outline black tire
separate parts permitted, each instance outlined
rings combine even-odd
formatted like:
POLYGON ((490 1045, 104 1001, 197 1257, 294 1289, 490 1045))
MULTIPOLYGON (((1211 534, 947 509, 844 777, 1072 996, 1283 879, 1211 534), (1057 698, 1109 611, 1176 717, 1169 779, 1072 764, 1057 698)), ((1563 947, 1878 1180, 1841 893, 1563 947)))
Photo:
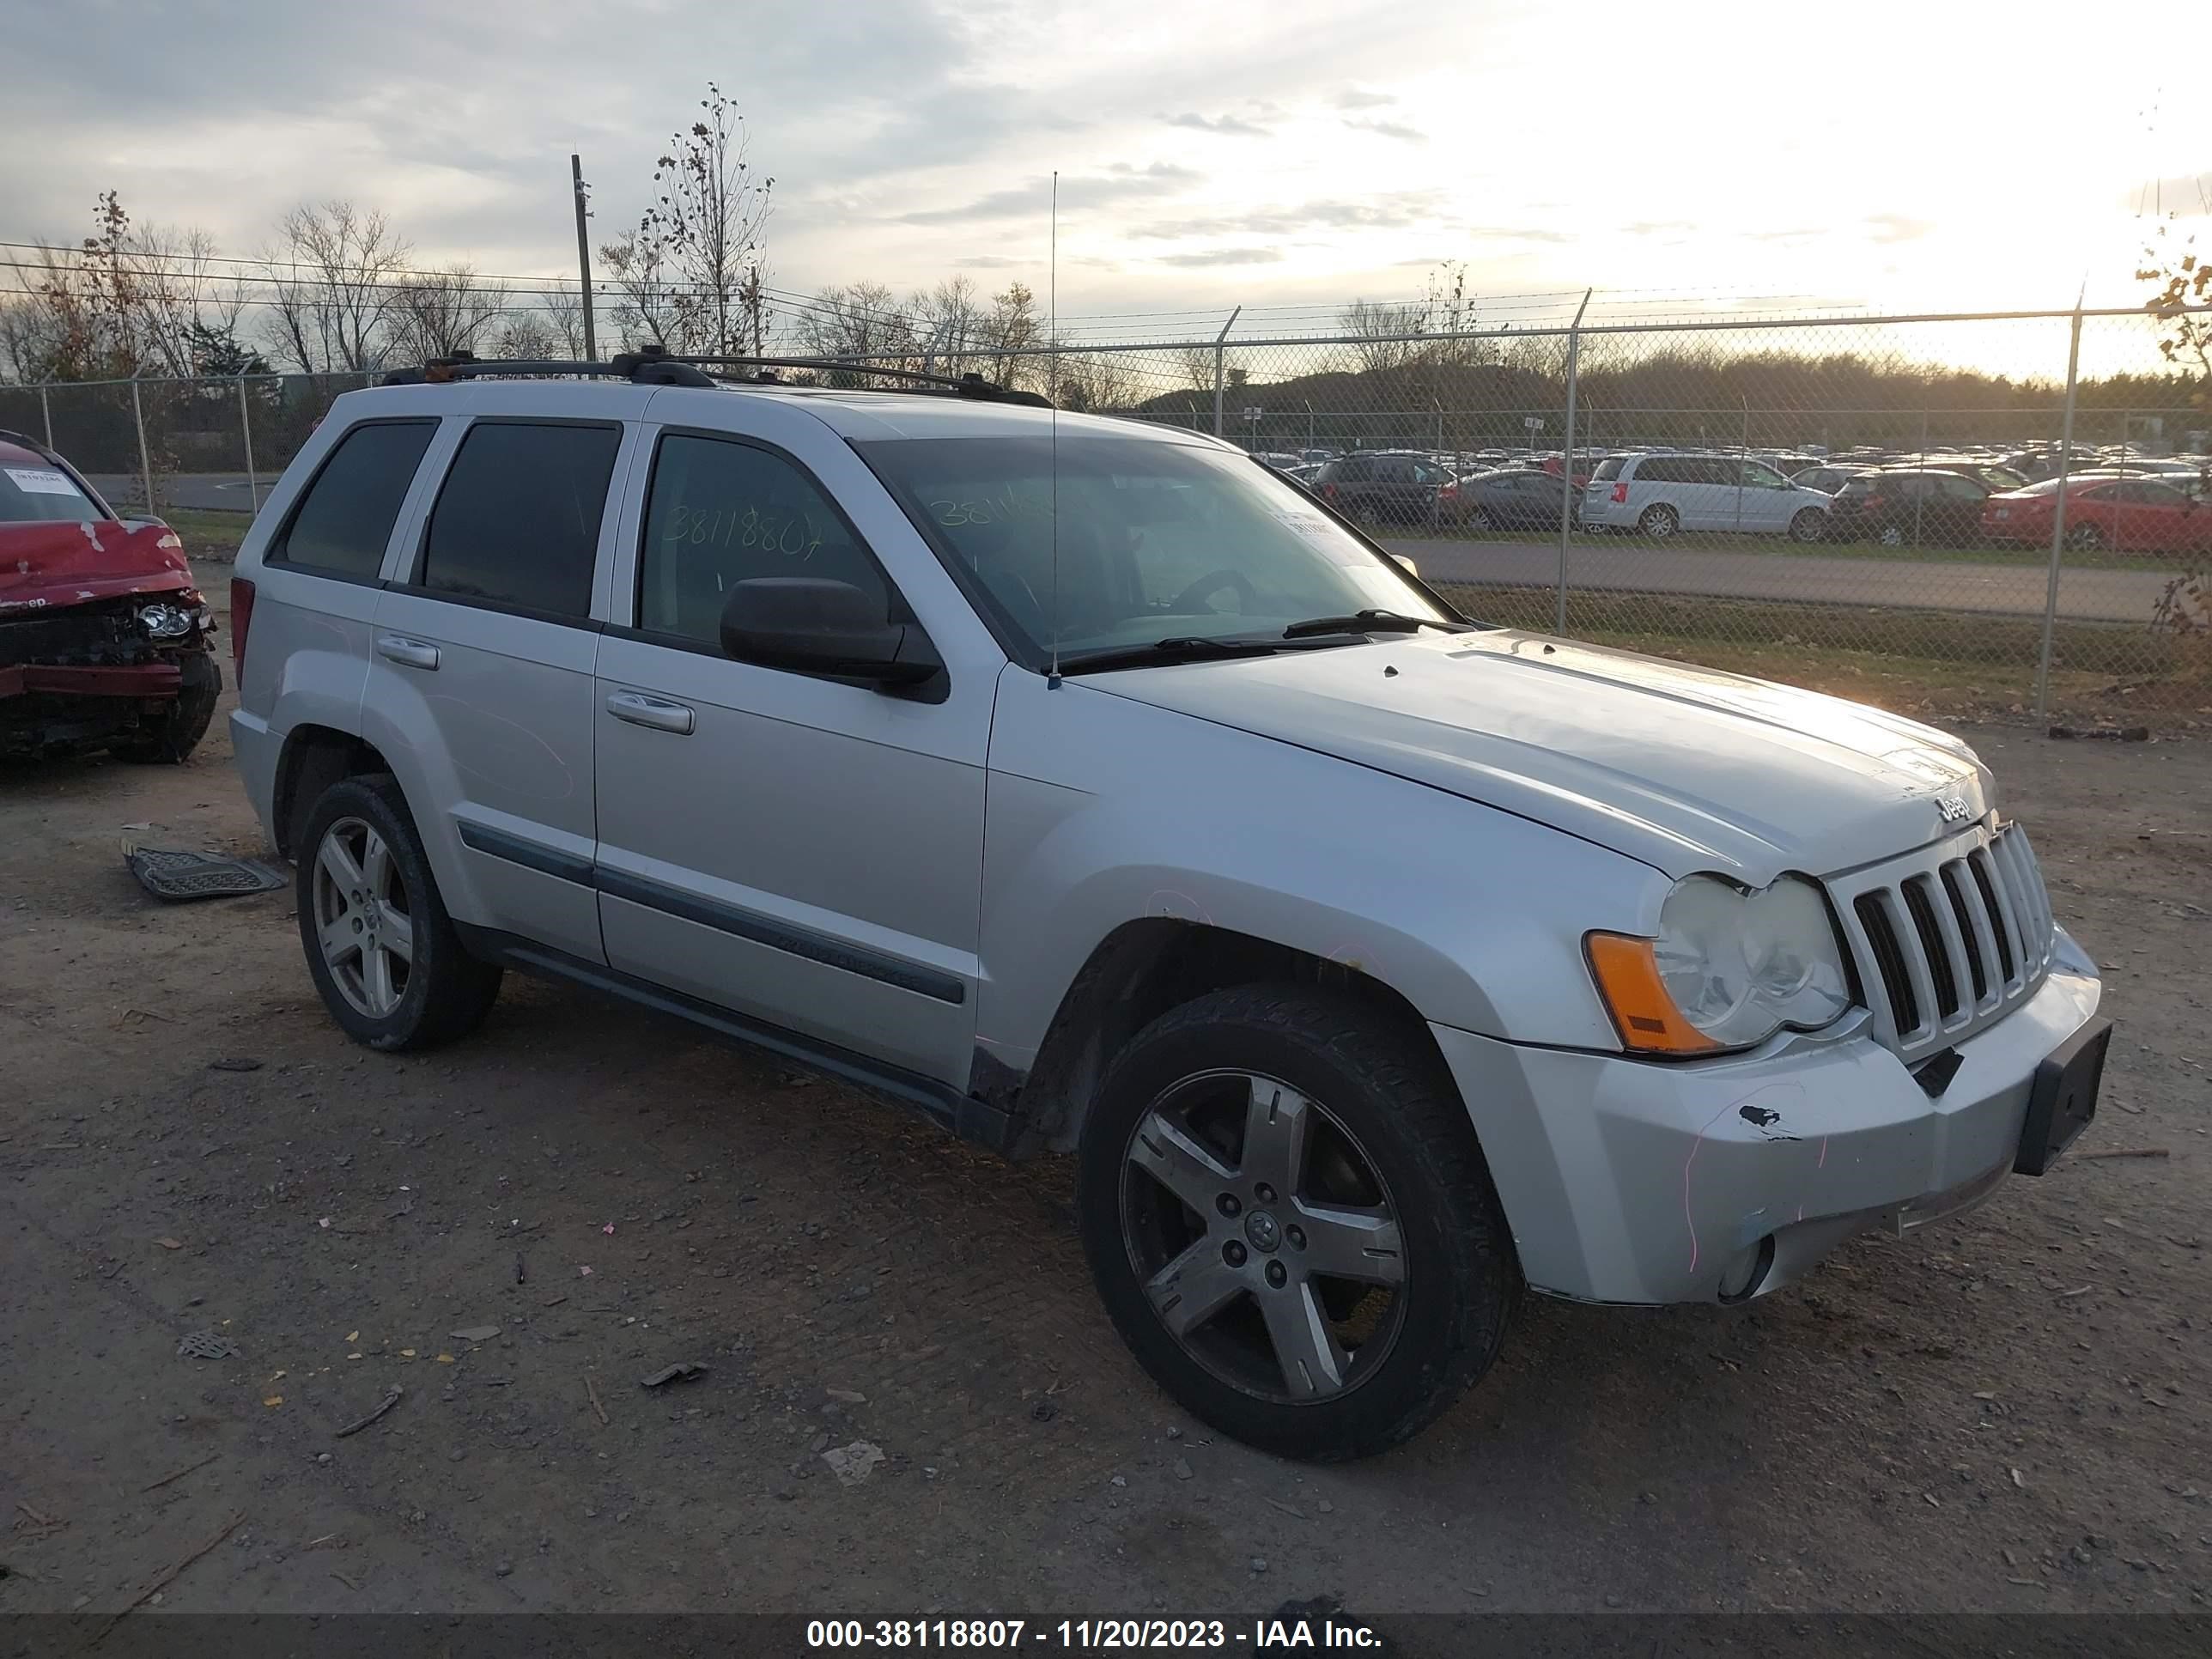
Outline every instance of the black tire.
POLYGON ((2103 537, 2095 525, 2081 525, 2068 530, 2065 544, 2069 550, 2081 552, 2094 552, 2100 550, 2103 544, 2103 537))
POLYGON ((1462 521, 1468 530, 1479 533, 1489 532, 1495 527, 1492 517, 1487 509, 1479 504, 1469 509, 1462 521))
POLYGON ((1637 520, 1639 533, 1655 539, 1669 538, 1680 531, 1680 517, 1673 507, 1663 503, 1652 505, 1644 509, 1637 520))
POLYGON ((358 1043, 389 1053, 427 1048, 462 1036, 479 1024, 498 995, 502 970, 468 954, 446 909, 398 783, 386 773, 344 778, 327 789, 310 808, 298 846, 295 900, 302 945, 312 976, 332 1018, 358 1043), (390 878, 404 892, 404 913, 410 925, 411 957, 394 1007, 380 1017, 350 1000, 321 945, 317 874, 332 826, 364 824, 389 848, 390 878))
POLYGON ((109 744, 109 752, 118 759, 136 763, 183 763, 204 736, 211 722, 222 686, 220 669, 211 652, 204 647, 184 657, 179 665, 182 683, 178 695, 159 714, 142 720, 132 738, 109 744))
MULTIPOLYGON (((1079 1229, 1099 1292, 1115 1326, 1146 1370, 1188 1411, 1225 1434, 1279 1455, 1328 1462, 1376 1454, 1410 1437, 1449 1408, 1494 1362, 1522 1285, 1508 1228, 1464 1107, 1439 1061, 1410 1033, 1354 1000, 1280 984, 1213 992, 1159 1018, 1127 1044, 1106 1077, 1083 1130, 1079 1174, 1079 1229), (1332 1169, 1368 1170, 1375 1199, 1248 1191, 1249 1213, 1212 1200, 1221 1221, 1197 1212, 1130 1158, 1155 1152, 1152 1134, 1192 1091, 1225 1087, 1228 1111, 1274 1114, 1275 1107, 1239 1106, 1237 1091, 1255 1084, 1304 1098, 1291 1115, 1318 1127, 1297 1158, 1316 1183, 1332 1169), (1292 1366, 1267 1332, 1264 1285, 1305 1249, 1304 1219, 1318 1249, 1325 1204, 1376 1203, 1395 1228, 1396 1286, 1381 1288, 1385 1310, 1375 1314, 1366 1288, 1304 1270, 1283 1294, 1320 1316, 1343 1381, 1317 1397, 1293 1398, 1292 1366), (1171 1334, 1145 1286, 1171 1284, 1170 1311, 1201 1270, 1218 1282, 1212 1237, 1243 1229, 1254 1249, 1229 1238, 1229 1274, 1260 1274, 1193 1321, 1190 1342, 1171 1334), (1161 1240, 1146 1227, 1146 1194, 1153 1210, 1182 1220, 1187 1233, 1161 1240), (1338 1346, 1336 1321, 1370 1319, 1366 1341, 1338 1346), (1164 1249, 1196 1264, 1170 1278, 1152 1263, 1164 1249), (1245 1371, 1223 1363, 1241 1340, 1245 1371), (1343 1314, 1337 1298, 1348 1291, 1358 1301, 1343 1314)), ((1247 1131, 1225 1179, 1241 1182, 1258 1166, 1247 1131)))
POLYGON ((1806 507, 1794 516, 1790 526, 1790 533, 1793 541, 1803 544, 1820 543, 1827 538, 1827 514, 1819 507, 1806 507))

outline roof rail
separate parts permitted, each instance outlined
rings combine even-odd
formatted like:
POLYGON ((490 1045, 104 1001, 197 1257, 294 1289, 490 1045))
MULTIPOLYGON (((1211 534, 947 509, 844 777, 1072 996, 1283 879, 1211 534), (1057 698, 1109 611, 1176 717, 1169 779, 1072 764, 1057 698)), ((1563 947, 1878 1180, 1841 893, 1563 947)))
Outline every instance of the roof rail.
POLYGON ((832 356, 793 357, 678 354, 659 360, 677 363, 799 369, 868 374, 944 388, 962 398, 1019 404, 1027 406, 1051 408, 1051 402, 1040 394, 1000 386, 971 371, 955 376, 908 369, 873 366, 832 356))
POLYGON ((617 354, 611 362, 507 359, 480 360, 463 350, 445 357, 429 359, 421 368, 409 368, 389 372, 380 382, 386 386, 440 384, 475 378, 564 375, 628 380, 635 384, 711 387, 715 382, 701 370, 656 351, 617 354))

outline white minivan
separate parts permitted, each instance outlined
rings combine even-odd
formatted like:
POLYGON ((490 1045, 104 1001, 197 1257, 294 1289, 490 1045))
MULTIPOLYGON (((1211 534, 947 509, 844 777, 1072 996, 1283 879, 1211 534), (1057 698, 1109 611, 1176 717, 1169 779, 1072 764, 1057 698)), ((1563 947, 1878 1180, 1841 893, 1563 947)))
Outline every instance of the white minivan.
POLYGON ((1786 534, 1799 543, 1820 543, 1826 535, 1828 498, 1817 490, 1799 487, 1763 462, 1726 454, 1668 453, 1611 456, 1598 465, 1580 505, 1580 521, 1585 527, 1637 532, 1657 539, 1681 532, 1733 532, 1786 534))

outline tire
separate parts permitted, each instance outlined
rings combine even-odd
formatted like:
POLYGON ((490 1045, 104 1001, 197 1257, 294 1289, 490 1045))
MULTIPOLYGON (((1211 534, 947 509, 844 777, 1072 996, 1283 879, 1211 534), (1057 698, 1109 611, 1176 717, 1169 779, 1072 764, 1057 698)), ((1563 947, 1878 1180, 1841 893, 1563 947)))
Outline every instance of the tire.
POLYGON ((468 955, 441 898, 422 843, 397 782, 387 774, 349 777, 331 786, 311 807, 300 842, 295 894, 300 934, 312 976, 332 1018, 358 1043, 390 1053, 426 1048, 461 1036, 479 1024, 497 995, 502 972, 468 955), (339 942, 326 951, 326 934, 339 942))
POLYGON ((1789 526, 1790 536, 1794 542, 1802 544, 1818 544, 1826 540, 1827 532, 1827 514, 1819 507, 1806 507, 1794 516, 1789 526))
POLYGON ((1160 1017, 1127 1044, 1105 1079, 1081 1135, 1078 1202, 1080 1233, 1099 1292, 1118 1331, 1153 1378, 1193 1414, 1234 1438, 1285 1456, 1326 1462, 1376 1454, 1410 1437, 1451 1406, 1494 1362, 1522 1285, 1508 1228, 1464 1108, 1441 1066, 1406 1033, 1351 1000, 1284 984, 1214 992, 1160 1017), (1297 1170, 1276 1191, 1254 1170, 1297 1170), (1355 1269, 1350 1277, 1311 1270, 1323 1257, 1355 1269))
POLYGON ((1906 538, 1901 527, 1894 525, 1887 525, 1880 529, 1877 538, 1881 545, 1887 547, 1899 547, 1905 544, 1906 538))
POLYGON ((1637 526, 1640 533, 1653 539, 1665 539, 1676 534, 1680 527, 1679 516, 1674 507, 1662 504, 1656 504, 1644 509, 1638 519, 1637 526))
POLYGON ((2065 538, 2067 548, 2078 552, 2094 552, 2100 550, 2103 545, 2103 537, 2095 525, 2081 525, 2069 530, 2065 538))
POLYGON ((110 754, 129 763, 179 764, 185 761, 204 736, 211 722, 222 686, 220 669, 211 653, 204 647, 184 657, 179 665, 182 681, 178 696, 157 716, 143 720, 131 739, 109 744, 110 754))
POLYGON ((1495 527, 1492 519, 1486 508, 1477 506, 1470 508, 1462 520, 1463 526, 1469 531, 1479 533, 1489 532, 1495 527))

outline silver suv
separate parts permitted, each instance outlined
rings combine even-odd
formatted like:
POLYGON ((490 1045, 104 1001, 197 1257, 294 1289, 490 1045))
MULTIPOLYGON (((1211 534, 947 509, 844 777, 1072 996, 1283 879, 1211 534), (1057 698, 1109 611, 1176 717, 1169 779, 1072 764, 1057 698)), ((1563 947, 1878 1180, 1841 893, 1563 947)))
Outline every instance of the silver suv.
POLYGON ((1006 1154, 1076 1154, 1082 1239, 1108 1312, 1152 1375, 1195 1414, 1235 1437, 1297 1457, 1365 1455, 1412 1436, 1492 1363, 1520 1290, 1612 1304, 1739 1303, 1792 1281, 1845 1237, 1953 1214, 2057 1155, 2092 1113, 2107 1036, 2094 964, 2054 921, 2033 854, 1972 751, 1941 732, 1820 695, 1469 622, 1322 504, 1228 447, 1183 430, 1031 409, 982 385, 902 393, 712 382, 689 365, 649 362, 589 381, 475 374, 344 395, 289 469, 240 554, 233 606, 241 695, 233 733, 244 785, 275 846, 295 860, 304 955, 331 1016, 360 1042, 396 1051, 457 1037, 485 1018, 507 968, 576 980, 866 1085, 1006 1154))

